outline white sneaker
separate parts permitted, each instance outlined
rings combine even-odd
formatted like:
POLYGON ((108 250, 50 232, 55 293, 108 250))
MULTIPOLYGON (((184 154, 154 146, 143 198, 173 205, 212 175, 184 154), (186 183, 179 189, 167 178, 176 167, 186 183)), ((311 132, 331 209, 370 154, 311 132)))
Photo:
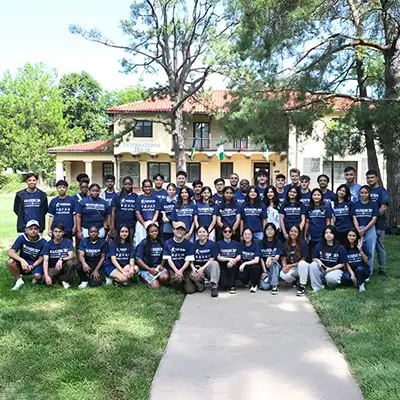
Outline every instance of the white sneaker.
POLYGON ((82 281, 80 285, 79 284, 78 289, 83 289, 88 287, 88 282, 86 281, 82 281))
POLYGON ((61 283, 64 289, 69 289, 70 288, 70 284, 64 281, 61 282, 61 283))
POLYGON ((33 285, 38 283, 39 281, 40 283, 40 279, 38 280, 39 279, 34 279, 33 277, 31 284, 33 285))
POLYGON ((113 284, 113 280, 109 277, 106 277, 105 285, 111 285, 113 284))
POLYGON ((256 284, 254 287, 253 285, 250 289, 251 294, 252 293, 256 293, 258 288, 258 287, 256 284))
POLYGON ((369 276, 366 280, 365 278, 365 282, 369 282, 371 278, 371 276, 369 276))
POLYGON ((359 287, 359 292, 362 293, 360 292, 365 292, 366 291, 365 286, 365 285, 363 282, 359 287))
POLYGON ((15 284, 11 290, 13 291, 17 291, 20 287, 24 285, 24 282, 22 278, 20 276, 20 278, 16 280, 15 284))

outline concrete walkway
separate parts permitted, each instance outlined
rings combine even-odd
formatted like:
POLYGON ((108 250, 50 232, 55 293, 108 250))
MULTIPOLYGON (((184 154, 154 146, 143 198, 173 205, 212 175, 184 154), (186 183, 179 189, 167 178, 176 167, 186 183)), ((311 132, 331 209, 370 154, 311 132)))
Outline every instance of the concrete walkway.
POLYGON ((350 373, 346 361, 334 345, 307 298, 297 298, 293 289, 282 284, 280 295, 272 296, 269 291, 250 294, 246 289, 239 289, 236 295, 221 292, 219 298, 213 300, 208 292, 187 296, 181 311, 181 318, 176 324, 152 385, 151 400, 195 400, 199 399, 260 400, 270 399, 279 400, 355 400, 363 398, 360 390, 350 373))

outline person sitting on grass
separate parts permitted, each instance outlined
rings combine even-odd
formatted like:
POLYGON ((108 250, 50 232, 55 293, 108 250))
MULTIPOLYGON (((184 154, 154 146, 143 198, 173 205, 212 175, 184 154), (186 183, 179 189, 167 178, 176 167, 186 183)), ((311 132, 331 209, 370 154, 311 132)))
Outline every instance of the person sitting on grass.
POLYGON ((250 293, 256 293, 261 276, 261 267, 260 263, 261 253, 260 248, 257 242, 255 242, 251 229, 248 228, 243 231, 243 241, 240 243, 238 257, 240 257, 241 262, 238 273, 238 278, 244 285, 248 285, 250 282, 250 293))
POLYGON ((282 267, 279 262, 280 258, 283 254, 283 243, 278 238, 278 230, 274 223, 271 222, 266 225, 264 233, 264 238, 260 245, 261 245, 261 264, 263 271, 261 276, 260 285, 260 290, 269 290, 271 287, 271 294, 275 295, 279 293, 279 274, 282 267))
POLYGON ((150 224, 146 229, 147 237, 139 243, 136 249, 136 262, 140 269, 138 275, 151 289, 159 289, 161 285, 167 285, 169 282, 169 275, 163 266, 163 252, 164 244, 159 227, 155 224, 150 224))
POLYGON ((64 289, 69 289, 72 277, 74 266, 73 261, 73 245, 71 240, 63 237, 64 235, 64 226, 61 224, 53 224, 52 239, 46 243, 43 249, 44 261, 43 259, 44 281, 49 287, 55 282, 60 283, 64 289))
POLYGON ((124 224, 121 224, 115 239, 111 242, 104 267, 104 273, 106 277, 106 284, 110 285, 113 281, 121 285, 128 285, 129 280, 136 274, 138 273, 138 268, 135 264, 134 253, 134 247, 130 235, 130 230, 128 226, 124 224))
POLYGON ((217 247, 215 242, 208 239, 208 228, 205 226, 200 226, 197 233, 199 238, 194 245, 194 265, 192 268, 192 274, 189 276, 196 286, 198 291, 204 291, 204 278, 206 278, 210 281, 211 287, 211 297, 218 297, 218 284, 220 277, 220 267, 216 259, 218 252, 217 247))
POLYGON ((306 293, 306 288, 309 272, 309 265, 306 261, 308 254, 308 249, 306 244, 302 240, 300 226, 292 226, 289 231, 289 237, 284 246, 284 253, 282 257, 282 269, 279 276, 288 284, 292 284, 294 288, 297 288, 296 296, 304 296, 306 293), (297 280, 299 280, 299 285, 297 285, 297 280))
POLYGON ((325 287, 323 280, 325 280, 328 287, 333 288, 340 284, 344 268, 347 261, 347 256, 344 248, 341 244, 336 244, 336 230, 334 226, 328 225, 323 232, 322 241, 314 248, 312 256, 313 260, 310 266, 310 279, 312 288, 315 292, 324 289, 325 287))
POLYGON ((77 272, 81 282, 78 288, 82 289, 88 286, 92 287, 101 286, 104 282, 103 266, 107 252, 107 243, 105 239, 99 238, 99 227, 93 226, 88 229, 89 233, 89 237, 83 239, 79 244, 78 259, 79 263, 77 268, 77 272))
POLYGON ((8 253, 9 258, 7 262, 8 267, 12 275, 15 277, 16 281, 12 289, 14 291, 18 290, 24 283, 22 275, 32 275, 32 284, 34 284, 41 280, 43 273, 43 260, 42 251, 47 241, 39 235, 39 223, 35 220, 31 220, 26 223, 25 234, 18 236, 8 253))
POLYGON ((192 294, 195 290, 194 285, 190 278, 191 269, 189 268, 191 263, 194 261, 194 247, 192 243, 186 239, 185 240, 186 226, 184 222, 179 221, 174 224, 173 230, 174 236, 166 241, 164 247, 163 259, 167 261, 170 278, 172 287, 176 288, 178 290, 182 290, 187 294, 192 294))
POLYGON ((365 292, 365 280, 369 277, 368 268, 368 259, 367 255, 363 251, 363 241, 356 229, 353 228, 349 230, 347 237, 347 242, 345 248, 347 257, 347 261, 346 265, 347 271, 344 271, 342 277, 342 283, 350 286, 355 283, 359 288, 359 292, 365 292))

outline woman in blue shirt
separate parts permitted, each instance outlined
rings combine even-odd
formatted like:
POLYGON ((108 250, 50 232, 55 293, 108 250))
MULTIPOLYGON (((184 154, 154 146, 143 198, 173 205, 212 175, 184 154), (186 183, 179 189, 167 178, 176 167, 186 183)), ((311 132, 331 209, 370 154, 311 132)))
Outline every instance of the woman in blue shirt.
POLYGON ((363 240, 363 247, 368 259, 368 263, 370 276, 373 276, 373 269, 374 257, 376 242, 376 231, 375 226, 377 219, 380 215, 379 211, 378 204, 370 199, 370 188, 367 184, 360 188, 360 200, 352 206, 351 214, 353 218, 354 227, 356 228, 363 240))
POLYGON ((142 242, 140 242, 136 249, 136 262, 140 269, 139 274, 140 278, 152 289, 159 289, 161 285, 166 285, 169 281, 169 275, 167 270, 163 266, 163 252, 164 244, 158 226, 154 224, 151 224, 146 228, 147 236, 142 242))
POLYGON ((221 228, 226 224, 232 226, 233 233, 232 238, 237 241, 240 240, 240 213, 239 208, 234 197, 234 191, 232 187, 226 185, 222 192, 223 198, 221 203, 216 207, 216 211, 218 231, 219 232, 218 237, 222 239, 221 228))
POLYGON ((342 279, 342 283, 350 286, 350 285, 354 284, 358 285, 360 293, 365 291, 365 280, 369 277, 368 259, 367 255, 363 252, 362 245, 363 247, 363 242, 357 230, 353 228, 349 230, 347 237, 347 242, 345 248, 347 257, 347 261, 346 266, 347 270, 343 272, 342 279))
POLYGON ((276 189, 273 185, 270 185, 266 188, 263 201, 267 208, 267 223, 273 223, 278 231, 280 228, 280 215, 279 217, 280 202, 278 193, 276 189))
POLYGON ((248 228, 253 232, 253 235, 256 240, 261 241, 263 238, 263 232, 266 222, 267 210, 265 204, 261 200, 260 194, 258 188, 254 186, 250 186, 244 203, 241 210, 241 226, 240 228, 242 236, 244 230, 248 228))
POLYGON ((168 196, 162 200, 161 204, 162 222, 163 220, 162 232, 163 242, 173 237, 173 232, 171 218, 171 214, 177 202, 176 190, 176 186, 173 182, 167 185, 167 192, 168 196))
POLYGON ((138 268, 135 264, 134 259, 134 247, 130 235, 129 227, 122 224, 119 229, 116 239, 111 242, 104 268, 104 272, 106 276, 106 284, 111 284, 113 280, 119 284, 127 285, 129 280, 136 274, 138 273, 138 268))
POLYGON ((339 243, 343 245, 346 243, 347 233, 350 229, 354 228, 353 221, 351 214, 351 208, 352 206, 350 189, 347 185, 343 184, 337 188, 336 193, 335 199, 333 203, 333 216, 332 225, 334 225, 336 229, 336 238, 339 243))
POLYGON ((197 203, 197 208, 198 214, 197 225, 196 227, 198 230, 199 226, 208 226, 209 240, 215 241, 216 234, 215 233, 216 219, 215 210, 215 206, 212 197, 212 191, 210 187, 204 186, 201 191, 202 202, 197 203))
POLYGON ((186 229, 186 233, 185 238, 193 243, 194 241, 194 234, 195 226, 197 218, 197 206, 193 202, 190 195, 189 189, 185 186, 180 190, 177 203, 172 211, 171 216, 171 220, 174 226, 174 222, 181 222, 185 223, 186 229))
POLYGON ((345 250, 343 246, 336 243, 336 230, 334 226, 328 225, 324 230, 322 240, 315 248, 312 255, 313 260, 310 266, 310 279, 312 288, 315 292, 325 288, 323 281, 324 279, 329 287, 334 288, 341 283, 342 276, 347 259, 345 250))
POLYGON ((89 195, 81 200, 77 205, 76 210, 76 219, 77 231, 76 233, 78 240, 89 237, 88 228, 92 226, 99 228, 99 238, 105 238, 105 224, 111 227, 111 220, 109 208, 106 201, 99 197, 101 188, 98 184, 94 183, 89 186, 89 195))
POLYGON ((146 229, 148 225, 153 224, 157 222, 160 210, 161 209, 160 204, 158 197, 154 194, 152 190, 153 184, 150 179, 146 179, 142 181, 142 188, 143 194, 138 196, 136 200, 136 218, 138 222, 136 225, 136 244, 140 243, 146 236, 146 229))
POLYGON ((260 282, 260 289, 265 290, 269 290, 271 287, 271 294, 275 295, 279 293, 279 274, 282 267, 279 262, 280 259, 283 254, 283 244, 278 238, 278 231, 274 223, 267 223, 264 233, 264 238, 261 244, 261 265, 263 270, 260 282))
POLYGON ((261 254, 260 248, 257 242, 254 240, 252 231, 248 228, 243 231, 243 240, 239 246, 239 251, 238 255, 240 258, 241 263, 239 267, 238 278, 244 285, 251 285, 250 289, 250 293, 256 293, 261 276, 261 266, 260 262, 261 254))

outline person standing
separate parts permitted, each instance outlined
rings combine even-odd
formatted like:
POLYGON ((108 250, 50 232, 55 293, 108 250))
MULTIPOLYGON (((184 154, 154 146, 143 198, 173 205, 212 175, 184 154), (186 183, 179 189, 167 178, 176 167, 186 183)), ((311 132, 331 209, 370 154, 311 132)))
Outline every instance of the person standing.
POLYGON ((285 192, 290 188, 294 186, 295 187, 300 188, 300 170, 296 168, 292 168, 291 170, 290 168, 289 174, 291 181, 291 183, 286 184, 284 187, 285 192))
POLYGON ((329 177, 325 174, 318 175, 317 182, 324 196, 324 201, 326 205, 330 205, 331 203, 334 199, 334 192, 328 189, 328 185, 330 181, 329 177))
POLYGON ((302 202, 306 209, 309 207, 310 203, 311 195, 311 191, 309 187, 310 185, 310 177, 307 175, 302 175, 300 178, 300 189, 301 197, 300 201, 302 202))
MULTIPOLYGON (((176 194, 178 197, 181 189, 182 188, 187 186, 188 176, 186 172, 184 171, 178 171, 176 175, 177 182, 176 187, 177 185, 176 194)), ((193 198, 194 196, 194 191, 190 188, 189 187, 190 197, 193 198)))
POLYGON ((239 184, 239 190, 236 190, 234 193, 235 199, 237 203, 237 204, 240 208, 244 203, 245 202, 249 186, 250 186, 250 182, 246 179, 242 179, 239 184))
POLYGON ((168 196, 167 190, 163 188, 164 181, 165 179, 164 175, 160 173, 157 173, 153 175, 153 183, 154 185, 153 194, 157 196, 161 204, 164 199, 168 196))
POLYGON ((359 200, 360 197, 359 192, 361 187, 362 186, 355 182, 356 176, 356 171, 354 167, 350 166, 347 166, 344 171, 344 175, 346 182, 346 184, 350 191, 351 195, 351 200, 354 204, 355 203, 359 200))
POLYGON ((90 180, 87 174, 81 173, 76 178, 80 191, 80 193, 78 193, 73 196, 77 203, 84 198, 88 196, 88 195, 90 180))
POLYGON ((106 175, 104 178, 105 182, 106 190, 101 193, 100 198, 101 198, 107 202, 109 208, 111 208, 111 204, 114 199, 118 194, 115 190, 115 176, 110 174, 111 175, 106 175))
POLYGON ((215 229, 216 223, 215 207, 212 198, 212 192, 210 187, 204 186, 202 189, 201 194, 202 198, 202 202, 198 203, 197 205, 198 219, 197 217, 196 230, 201 226, 206 226, 208 230, 208 239, 214 241, 216 237, 216 233, 215 229))
POLYGON ((20 235, 25 232, 25 228, 28 221, 34 220, 39 223, 39 232, 43 233, 45 226, 45 218, 48 211, 48 201, 46 193, 37 188, 38 176, 33 173, 27 173, 25 180, 28 187, 19 191, 15 195, 13 211, 17 216, 17 231, 20 235))
POLYGON ((214 180, 214 185, 216 192, 215 194, 214 192, 213 199, 214 203, 217 207, 223 200, 223 190, 225 186, 225 182, 224 179, 220 178, 218 178, 214 180))
MULTIPOLYGON (((162 216, 162 222, 163 220, 162 229, 162 237, 164 242, 169 239, 173 237, 173 232, 171 218, 171 214, 177 203, 176 189, 176 185, 173 183, 169 183, 167 186, 167 191, 168 195, 166 199, 161 203, 160 208, 161 208, 160 212, 162 216)), ((160 229, 161 232, 161 226, 160 229)))
POLYGON ((277 174, 275 180, 275 184, 276 190, 278 194, 279 200, 281 206, 284 202, 286 197, 285 184, 286 180, 286 176, 282 174, 277 174))
POLYGON ((376 250, 378 258, 379 270, 379 274, 382 278, 386 278, 386 252, 384 246, 385 231, 386 225, 385 217, 389 204, 389 196, 387 191, 384 187, 379 185, 377 172, 373 170, 369 170, 366 174, 367 185, 368 184, 370 188, 370 196, 372 201, 377 203, 379 210, 379 215, 375 226, 376 230, 377 237, 376 244, 376 250))
POLYGON ((350 190, 348 186, 343 184, 337 188, 336 192, 336 196, 332 206, 333 214, 333 221, 332 225, 334 225, 336 229, 336 238, 342 245, 346 244, 347 237, 347 233, 350 229, 354 228, 353 219, 351 215, 351 209, 353 204, 350 200, 351 195, 350 190))
POLYGON ((239 191, 239 175, 236 173, 232 173, 230 176, 229 181, 230 179, 230 186, 233 188, 234 192, 235 193, 239 191))
POLYGON ((261 201, 264 199, 264 195, 265 191, 268 186, 269 182, 268 181, 268 175, 266 170, 264 169, 260 169, 256 174, 256 186, 258 190, 260 195, 261 201))
POLYGON ((267 223, 273 223, 278 231, 280 228, 280 214, 279 216, 280 204, 278 194, 274 186, 270 185, 266 188, 264 199, 264 203, 267 209, 267 223))
POLYGON ((236 203, 234 196, 234 191, 232 187, 226 186, 223 190, 223 200, 216 208, 215 212, 217 219, 217 240, 222 239, 222 229, 224 225, 228 225, 232 226, 233 234, 232 238, 237 241, 241 240, 240 239, 240 211, 236 203))
POLYGON ((194 195, 193 200, 195 204, 201 203, 202 201, 201 192, 204 185, 202 181, 200 180, 195 180, 192 184, 194 195))

